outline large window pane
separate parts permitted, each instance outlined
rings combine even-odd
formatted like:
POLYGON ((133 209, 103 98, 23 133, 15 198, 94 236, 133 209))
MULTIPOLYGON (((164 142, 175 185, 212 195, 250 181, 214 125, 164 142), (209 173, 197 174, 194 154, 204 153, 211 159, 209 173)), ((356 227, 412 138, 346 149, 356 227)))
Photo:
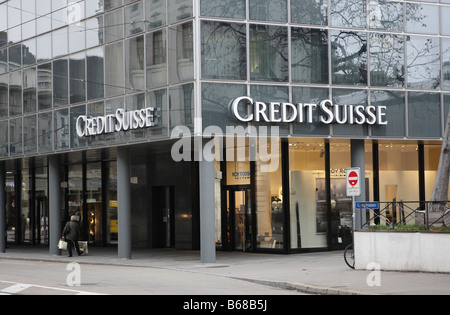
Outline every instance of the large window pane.
POLYGON ((144 20, 143 15, 144 14, 143 9, 143 2, 141 1, 136 3, 125 8, 125 21, 128 21, 125 25, 125 36, 129 36, 143 32, 145 28, 143 20, 144 20))
POLYGON ((9 149, 8 151, 9 146, 9 142, 8 121, 6 120, 2 121, 0 121, 0 156, 3 157, 7 157, 9 153, 9 149))
MULTIPOLYGON (((332 93, 333 93, 332 99, 334 104, 343 105, 349 105, 358 106, 360 105, 366 107, 368 104, 368 95, 366 90, 346 89, 333 89, 332 93)), ((332 126, 334 135, 349 136, 359 135, 360 136, 368 136, 368 125, 360 125, 356 124, 352 125, 346 124, 335 124, 332 126)), ((345 120, 344 118, 349 114, 345 110, 341 110, 338 115, 335 116, 336 119, 345 120)))
POLYGON ((147 87, 150 88, 158 87, 167 85, 167 35, 166 30, 160 30, 146 35, 146 51, 147 83, 147 87))
MULTIPOLYGON (((297 87, 292 87, 292 98, 293 104, 305 103, 308 104, 319 104, 321 101, 329 99, 329 88, 297 87)), ((329 126, 324 124, 320 122, 321 113, 316 107, 313 112, 313 122, 311 123, 299 124, 301 123, 294 123, 293 129, 293 133, 299 135, 330 135, 329 126)))
POLYGON ((392 1, 386 0, 371 0, 369 3, 370 16, 369 18, 370 28, 375 29, 395 31, 403 31, 403 3, 399 2, 392 1))
POLYGON ((247 73, 246 50, 246 30, 245 25, 232 23, 208 22, 202 22, 202 78, 216 78, 245 80, 247 73))
POLYGON ((332 75, 334 84, 367 84, 367 37, 366 33, 358 32, 332 31, 331 34, 332 56, 332 75))
POLYGON ((124 93, 124 61, 123 42, 117 42, 117 43, 106 46, 105 53, 105 96, 112 96, 119 95, 124 93))
POLYGON ((287 21, 287 0, 249 0, 250 6, 250 19, 253 20, 268 21, 283 22, 287 21))
POLYGON ((9 75, 7 74, 3 74, 5 75, 0 75, 0 117, 7 117, 8 115, 8 98, 9 92, 8 94, 9 75))
POLYGON ((49 63, 38 66, 38 75, 37 80, 38 88, 37 86, 38 94, 38 110, 43 110, 48 109, 52 107, 52 65, 53 64, 49 63))
POLYGON ((169 22, 170 24, 189 18, 193 16, 193 1, 190 0, 186 1, 172 1, 168 0, 168 12, 169 22))
POLYGON ((10 122, 9 130, 10 138, 10 155, 12 156, 21 155, 23 151, 22 126, 22 118, 17 118, 15 119, 11 119, 10 122))
POLYGON ((407 3, 406 6, 407 18, 407 22, 406 31, 414 33, 438 34, 439 30, 439 7, 435 5, 422 4, 414 3, 407 3))
POLYGON ((167 24, 166 17, 166 0, 146 0, 145 5, 146 14, 145 15, 145 19, 147 23, 147 31, 167 24))
POLYGON ((87 99, 91 100, 104 97, 104 48, 97 48, 87 51, 87 99))
POLYGON ((418 93, 409 92, 408 95, 409 131, 409 136, 421 138, 426 137, 434 137, 439 138, 442 136, 441 129, 441 116, 440 95, 436 93, 424 93, 416 92, 418 93))
POLYGON ((24 154, 32 154, 37 153, 37 118, 36 114, 31 116, 25 117, 23 119, 23 128, 24 148, 24 154))
POLYGON ((169 50, 169 79, 170 83, 175 83, 188 80, 193 79, 194 70, 193 53, 193 24, 189 22, 169 29, 169 47, 172 47, 169 50))
POLYGON ((331 0, 331 25, 335 27, 352 28, 366 28, 366 2, 359 0, 331 0))
POLYGON ((405 111, 405 93, 396 91, 381 91, 371 90, 371 105, 376 106, 386 106, 388 115, 387 117, 388 123, 387 125, 372 125, 372 136, 385 136, 402 137, 406 136, 405 111))
POLYGON ((126 84, 127 92, 137 91, 145 89, 145 72, 144 67, 145 63, 144 50, 144 36, 140 36, 125 41, 125 70, 126 84))
POLYGON ((71 55, 69 60, 70 86, 70 103, 72 104, 86 101, 86 76, 85 78, 86 57, 85 53, 81 53, 76 55, 71 55))
POLYGON ((410 36, 407 40, 407 77, 408 87, 420 89, 437 89, 440 85, 440 51, 439 38, 429 37, 410 36))
POLYGON ((194 125, 194 84, 188 84, 177 87, 171 88, 169 92, 169 102, 170 124, 170 128, 173 128, 177 126, 185 126, 193 129, 194 125))
POLYGON ((158 121, 158 125, 152 128, 149 128, 147 132, 148 132, 149 136, 153 138, 167 136, 168 132, 169 115, 168 111, 167 100, 167 92, 167 89, 158 90, 146 93, 146 99, 147 108, 152 107, 157 108, 158 121))
POLYGON ((12 116, 22 114, 22 71, 17 71, 9 74, 9 115, 12 116))
POLYGON ((53 121, 51 111, 46 113, 40 113, 38 116, 38 143, 39 153, 43 153, 48 152, 53 150, 53 121))
POLYGON ((34 67, 23 70, 23 107, 24 113, 27 113, 36 111, 36 82, 37 76, 36 67, 34 67))
POLYGON ((328 2, 321 0, 291 0, 291 21, 294 23, 304 24, 319 25, 328 25, 327 11, 328 7, 328 2))
POLYGON ((291 193, 290 204, 290 232, 291 248, 319 248, 327 247, 326 222, 326 214, 319 210, 327 209, 320 205, 326 204, 326 191, 323 191, 325 178, 325 146, 323 140, 289 140, 289 161, 290 189, 291 193))
POLYGON ((404 55, 404 36, 400 35, 376 34, 370 34, 370 70, 371 86, 378 86, 403 87, 405 78, 404 68, 405 70, 404 55))
POLYGON ((246 9, 245 0, 201 0, 201 15, 205 16, 220 17, 240 19, 245 19, 246 15, 246 9))
POLYGON ((118 40, 124 37, 124 20, 123 13, 122 9, 105 14, 104 20, 105 28, 104 35, 105 33, 105 42, 107 43, 118 40))
POLYGON ((53 62, 53 97, 54 107, 57 107, 67 105, 69 102, 69 82, 68 84, 69 75, 68 62, 66 58, 62 60, 57 60, 53 62))
POLYGON ((62 150, 69 149, 69 118, 68 109, 63 109, 54 112, 54 117, 53 121, 54 125, 54 132, 55 150, 62 150))
POLYGON ((251 79, 255 80, 274 81, 288 81, 288 56, 287 33, 287 28, 274 26, 260 25, 250 25, 250 59, 251 79))
POLYGON ((83 105, 82 106, 72 107, 70 110, 70 145, 72 149, 81 148, 86 146, 86 138, 80 138, 77 133, 76 130, 76 122, 79 116, 86 115, 86 107, 87 106, 83 105))
POLYGON ((450 90, 450 39, 446 38, 443 38, 442 41, 443 46, 442 48, 443 70, 442 68, 443 74, 443 89, 448 90, 450 90))
POLYGON ((294 82, 309 83, 320 83, 327 84, 329 80, 328 69, 328 35, 326 30, 314 29, 292 28, 292 79, 294 82))

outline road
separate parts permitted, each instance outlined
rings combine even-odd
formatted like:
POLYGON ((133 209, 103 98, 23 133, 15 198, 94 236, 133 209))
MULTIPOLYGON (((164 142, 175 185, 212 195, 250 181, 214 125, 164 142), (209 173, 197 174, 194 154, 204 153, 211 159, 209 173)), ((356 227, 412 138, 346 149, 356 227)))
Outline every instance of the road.
POLYGON ((78 264, 68 264, 64 263, 16 260, 0 260, 0 295, 94 295, 98 294, 107 295, 223 295, 245 295, 249 296, 266 295, 301 295, 300 293, 257 284, 221 276, 208 275, 192 272, 153 268, 118 266, 78 264))

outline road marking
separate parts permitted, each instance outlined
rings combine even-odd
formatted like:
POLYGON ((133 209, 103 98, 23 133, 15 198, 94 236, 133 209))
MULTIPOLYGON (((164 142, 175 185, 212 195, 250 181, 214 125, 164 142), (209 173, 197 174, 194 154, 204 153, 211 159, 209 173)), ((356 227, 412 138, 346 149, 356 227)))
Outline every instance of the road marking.
POLYGON ((87 292, 78 290, 74 290, 62 288, 58 288, 45 286, 18 283, 5 281, 0 281, 0 283, 7 284, 11 284, 13 285, 4 289, 0 290, 0 295, 6 295, 17 294, 29 288, 38 288, 43 289, 60 291, 73 293, 76 295, 103 295, 105 294, 101 294, 92 292, 87 292))

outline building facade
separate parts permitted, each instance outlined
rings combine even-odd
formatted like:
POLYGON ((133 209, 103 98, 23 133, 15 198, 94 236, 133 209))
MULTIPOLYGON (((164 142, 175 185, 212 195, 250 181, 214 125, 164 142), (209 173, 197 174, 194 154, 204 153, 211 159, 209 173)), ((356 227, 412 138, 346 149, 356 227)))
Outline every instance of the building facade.
MULTIPOLYGON (((364 176, 362 201, 423 201, 431 198, 450 99, 450 1, 318 0, 106 0, 102 1, 30 0, 11 0, 0 2, 0 187, 0 228, 5 228, 6 241, 0 241, 0 249, 8 243, 48 246, 54 254, 62 225, 72 214, 79 217, 85 239, 97 246, 118 245, 120 257, 129 257, 133 247, 201 250, 203 261, 213 261, 215 249, 284 253, 341 248, 351 242, 352 202, 345 194, 345 169, 359 166, 364 176), (213 162, 202 154, 210 147, 213 132, 216 137, 213 162)), ((398 220, 393 212, 390 220, 398 220)))

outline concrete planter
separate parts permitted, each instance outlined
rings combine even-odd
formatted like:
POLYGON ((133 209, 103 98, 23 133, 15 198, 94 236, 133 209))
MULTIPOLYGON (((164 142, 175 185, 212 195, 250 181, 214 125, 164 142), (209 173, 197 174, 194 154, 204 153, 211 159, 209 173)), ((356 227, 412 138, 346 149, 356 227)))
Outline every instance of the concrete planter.
POLYGON ((355 231, 354 237, 355 251, 355 269, 365 270, 374 263, 378 264, 381 270, 388 271, 404 271, 427 272, 435 272, 450 273, 450 233, 424 232, 374 231, 355 231))

